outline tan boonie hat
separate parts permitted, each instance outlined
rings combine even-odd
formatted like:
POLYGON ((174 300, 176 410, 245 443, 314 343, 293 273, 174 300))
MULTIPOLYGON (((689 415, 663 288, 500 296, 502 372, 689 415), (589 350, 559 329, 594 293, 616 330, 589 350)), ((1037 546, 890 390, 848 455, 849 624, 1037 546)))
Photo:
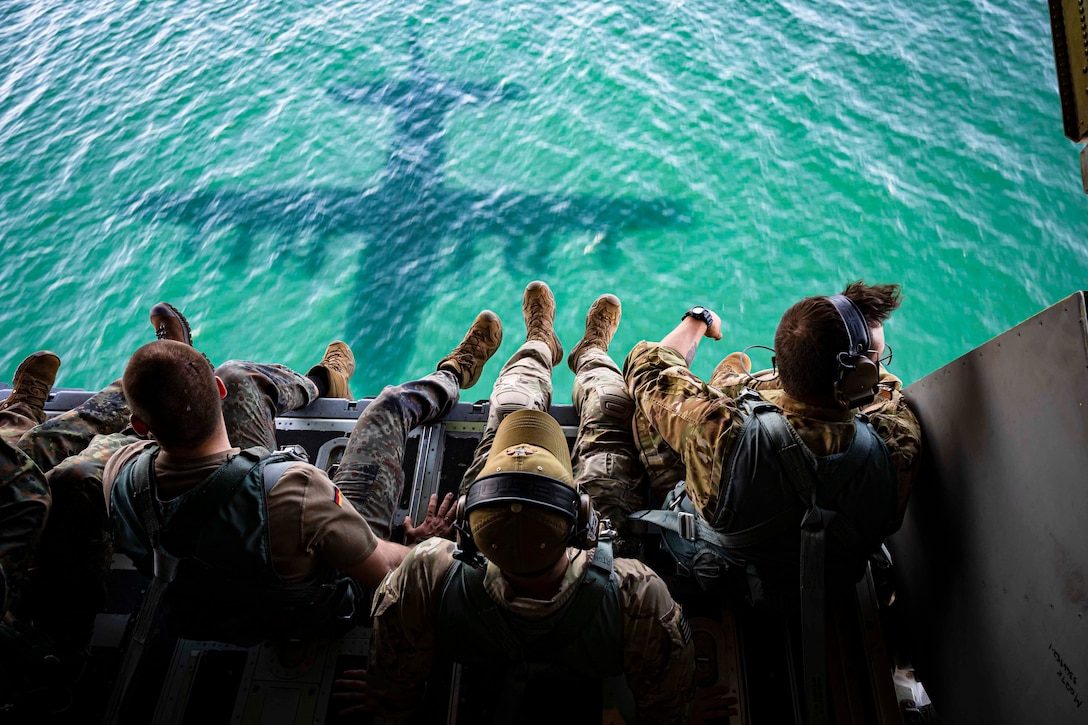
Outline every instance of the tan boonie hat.
MULTIPOLYGON (((569 516, 557 510, 519 500, 501 500, 476 506, 468 513, 468 521, 476 548, 503 571, 515 574, 532 574, 544 571, 556 562, 565 552, 574 524, 569 516)), ((500 424, 485 466, 473 484, 474 488, 491 477, 507 474, 527 474, 549 478, 574 488, 569 449, 561 427, 549 414, 534 410, 521 410, 508 415, 500 424)))

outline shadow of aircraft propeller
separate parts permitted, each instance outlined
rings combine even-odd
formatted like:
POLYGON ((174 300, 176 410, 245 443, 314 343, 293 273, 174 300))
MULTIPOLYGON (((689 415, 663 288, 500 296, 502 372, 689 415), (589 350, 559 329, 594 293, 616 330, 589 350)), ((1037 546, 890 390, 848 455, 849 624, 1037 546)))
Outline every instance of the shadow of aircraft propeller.
POLYGON ((439 78, 425 67, 413 43, 411 67, 404 78, 353 86, 335 85, 328 94, 341 102, 393 108, 394 134, 386 164, 368 188, 333 187, 149 191, 133 200, 133 211, 149 217, 188 225, 203 232, 216 227, 236 229, 238 238, 231 258, 241 261, 247 257, 252 236, 270 232, 291 244, 309 238, 317 251, 333 236, 362 233, 366 240, 348 314, 346 336, 359 359, 353 389, 357 395, 377 393, 383 385, 401 381, 405 344, 415 340, 419 312, 445 280, 456 279, 471 261, 475 239, 489 235, 507 240, 507 262, 531 276, 541 273, 525 266, 538 265, 545 246, 553 236, 579 230, 591 230, 602 243, 593 253, 608 252, 609 237, 619 231, 687 224, 689 212, 685 204, 671 200, 524 192, 501 189, 488 192, 447 186, 444 178, 446 117, 460 107, 523 99, 527 92, 515 84, 482 84, 439 78))

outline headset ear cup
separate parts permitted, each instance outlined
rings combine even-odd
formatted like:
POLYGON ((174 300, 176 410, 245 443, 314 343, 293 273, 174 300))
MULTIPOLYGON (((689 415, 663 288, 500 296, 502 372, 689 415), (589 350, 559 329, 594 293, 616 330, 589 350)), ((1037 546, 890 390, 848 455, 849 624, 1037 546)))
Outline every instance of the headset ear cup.
POLYGON ((865 355, 857 355, 840 361, 839 377, 835 387, 835 394, 840 403, 849 408, 854 408, 872 401, 875 395, 875 390, 879 380, 879 366, 865 355))
POLYGON ((575 535, 576 541, 572 543, 579 548, 586 550, 596 547, 599 524, 599 517, 592 504, 592 499, 585 490, 579 487, 579 500, 578 519, 576 523, 575 535))

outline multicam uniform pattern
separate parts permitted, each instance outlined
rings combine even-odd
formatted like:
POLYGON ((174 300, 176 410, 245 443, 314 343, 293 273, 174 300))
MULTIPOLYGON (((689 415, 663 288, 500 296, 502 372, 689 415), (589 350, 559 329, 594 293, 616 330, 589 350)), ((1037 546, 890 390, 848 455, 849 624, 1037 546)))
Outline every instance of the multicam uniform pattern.
MULTIPOLYGON (((571 397, 580 421, 572 452, 572 467, 576 485, 584 485, 601 517, 609 519, 613 527, 621 531, 627 514, 645 506, 646 479, 635 450, 631 426, 634 407, 618 367, 603 350, 590 347, 581 354, 571 397)), ((493 389, 486 428, 461 485, 461 494, 465 493, 485 464, 498 426, 506 415, 518 409, 549 410, 552 396, 552 354, 546 343, 534 340, 525 342, 503 367, 493 389)), ((621 539, 614 542, 618 556, 627 553, 638 543, 621 539)))
MULTIPOLYGON (((679 480, 684 480, 693 505, 706 518, 712 518, 718 506, 718 487, 731 449, 747 417, 734 400, 744 387, 756 389, 763 398, 779 406, 811 451, 818 457, 844 451, 854 436, 854 411, 820 408, 792 399, 781 390, 777 380, 751 381, 743 353, 732 353, 717 366, 709 384, 694 376, 680 352, 658 344, 641 342, 631 352, 624 363, 624 376, 637 408, 634 426, 639 455, 650 473, 652 492, 656 506, 679 480)), ((902 394, 902 382, 882 367, 877 399, 862 410, 887 447, 896 470, 900 521, 904 512, 912 482, 920 461, 921 427, 902 394)), ((766 379, 768 370, 754 376, 766 379)))
MULTIPOLYGON (((443 581, 453 561, 454 543, 436 537, 414 547, 400 567, 385 579, 375 595, 373 610, 374 628, 368 671, 368 692, 373 693, 380 714, 394 718, 406 718, 422 700, 425 682, 430 675, 437 643, 436 624, 443 581)), ((663 581, 640 561, 616 559, 613 574, 618 579, 623 610, 624 644, 623 660, 628 686, 635 696, 640 722, 686 723, 694 685, 694 655, 689 630, 679 606, 671 598, 663 581)), ((574 594, 594 552, 568 551, 572 560, 553 600, 543 601, 517 597, 494 564, 488 564, 484 585, 490 597, 513 616, 539 620, 554 614, 574 594)))

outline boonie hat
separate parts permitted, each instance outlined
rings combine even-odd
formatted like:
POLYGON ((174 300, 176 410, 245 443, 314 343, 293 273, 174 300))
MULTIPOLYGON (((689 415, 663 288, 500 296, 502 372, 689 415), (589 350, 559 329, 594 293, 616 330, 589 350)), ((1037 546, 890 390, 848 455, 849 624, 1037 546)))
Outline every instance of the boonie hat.
MULTIPOLYGON (((478 550, 505 572, 526 575, 541 573, 554 564, 565 552, 575 524, 568 513, 544 503, 538 504, 524 498, 504 497, 499 496, 473 508, 468 512, 468 523, 478 550)), ((547 413, 534 410, 521 410, 508 415, 500 425, 485 465, 472 487, 491 477, 518 475, 549 478, 574 489, 573 473, 566 439, 559 424, 547 413)))

